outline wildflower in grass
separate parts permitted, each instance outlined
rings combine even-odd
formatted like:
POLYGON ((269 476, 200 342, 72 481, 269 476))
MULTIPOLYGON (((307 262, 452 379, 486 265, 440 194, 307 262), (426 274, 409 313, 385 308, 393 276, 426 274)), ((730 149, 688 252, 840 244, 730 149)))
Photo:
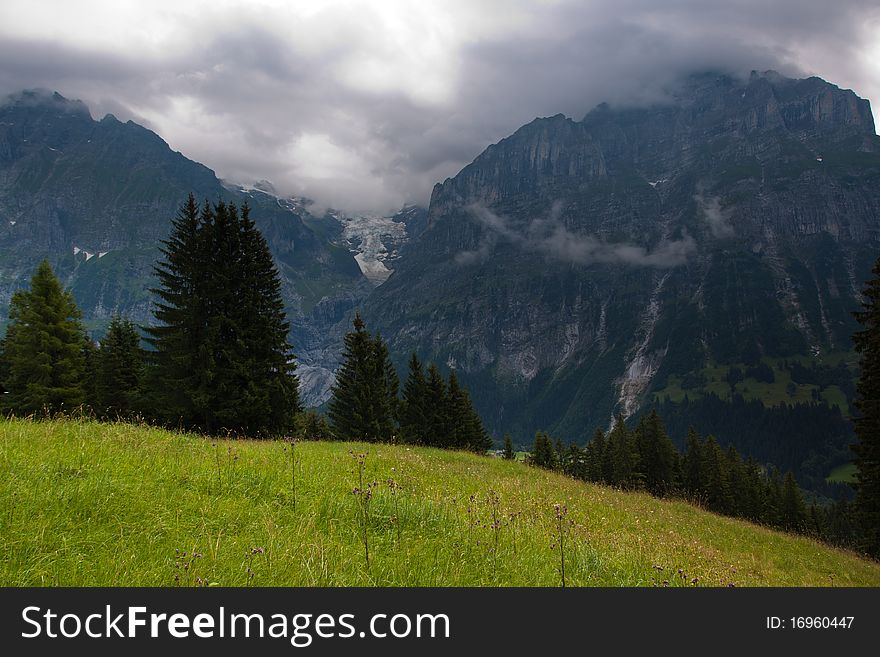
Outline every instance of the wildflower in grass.
POLYGON ((364 475, 367 453, 356 453, 350 450, 349 454, 355 459, 357 465, 358 481, 358 485, 352 491, 359 503, 360 519, 362 527, 362 541, 364 546, 365 560, 369 570, 369 552, 368 529, 370 514, 370 505, 373 495, 373 489, 378 485, 376 481, 364 485, 364 475))
POLYGON ((568 510, 566 505, 554 503, 554 527, 556 534, 551 545, 551 549, 559 549, 560 557, 560 566, 559 570, 561 579, 561 585, 564 589, 566 585, 565 562, 565 541, 571 521, 567 519, 568 510))
POLYGON ((289 448, 291 473, 291 486, 293 507, 294 513, 296 510, 297 497, 296 482, 296 475, 297 463, 296 446, 299 441, 296 437, 289 437, 285 439, 287 445, 284 447, 286 452, 289 448))
POLYGON ((398 549, 400 546, 401 534, 399 510, 398 500, 398 496, 401 490, 401 485, 392 478, 389 478, 385 481, 391 493, 394 507, 394 514, 391 519, 396 531, 396 545, 398 549))
POLYGON ((196 568, 196 560, 203 559, 203 554, 194 550, 189 552, 175 549, 174 575, 173 580, 175 586, 207 586, 208 582, 207 578, 202 578, 195 574, 196 568))
POLYGON ((492 522, 490 526, 493 532, 493 536, 494 542, 492 550, 493 562, 493 574, 497 569, 497 557, 499 541, 499 532, 501 524, 501 519, 499 509, 500 503, 500 499, 497 493, 493 490, 489 490, 487 496, 487 501, 490 507, 492 516, 492 522))
POLYGON ((244 562, 246 569, 246 585, 249 587, 256 574, 254 568, 254 558, 258 556, 263 556, 266 552, 263 547, 253 547, 245 551, 245 557, 244 562))
POLYGON ((212 448, 214 449, 216 465, 217 465, 218 488, 222 489, 221 469, 221 465, 219 449, 218 445, 216 441, 212 441, 212 448))
POLYGON ((517 524, 519 517, 521 514, 520 510, 515 512, 508 512, 508 523, 511 528, 512 546, 514 555, 518 554, 517 553, 517 524))

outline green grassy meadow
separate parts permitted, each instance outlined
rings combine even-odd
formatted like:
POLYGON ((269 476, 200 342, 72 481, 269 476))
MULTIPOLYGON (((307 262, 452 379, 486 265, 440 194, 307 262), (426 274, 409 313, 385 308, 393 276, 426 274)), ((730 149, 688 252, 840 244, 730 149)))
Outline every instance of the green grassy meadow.
POLYGON ((826 480, 833 483, 854 483, 856 480, 857 469, 855 464, 850 463, 848 464, 840 465, 832 470, 826 480))
POLYGON ((427 448, 353 443, 298 443, 294 471, 288 444, 269 441, 219 441, 139 426, 74 420, 54 421, 0 420, 0 586, 191 586, 201 584, 237 586, 560 586, 560 537, 562 533, 567 585, 596 586, 818 586, 829 585, 880 586, 880 564, 809 540, 708 513, 688 504, 587 484, 516 462, 427 448), (362 500, 351 491, 358 486, 358 464, 350 452, 365 453, 364 484, 374 481, 366 531, 370 560, 365 559, 362 500), (559 521, 553 504, 566 505, 568 514, 559 521))

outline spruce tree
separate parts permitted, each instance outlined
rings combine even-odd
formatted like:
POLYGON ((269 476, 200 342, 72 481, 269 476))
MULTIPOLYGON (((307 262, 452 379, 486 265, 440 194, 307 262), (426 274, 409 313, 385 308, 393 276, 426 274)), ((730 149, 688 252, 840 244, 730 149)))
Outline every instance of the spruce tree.
POLYGON ((140 336, 133 322, 116 314, 112 320, 96 354, 94 371, 95 393, 94 409, 97 414, 112 417, 127 416, 133 412, 138 401, 140 378, 143 365, 143 353, 140 347, 140 336))
POLYGON ((424 442, 427 431, 428 399, 427 384, 421 363, 414 351, 410 356, 408 377, 404 385, 403 396, 400 406, 400 431, 401 437, 404 442, 415 444, 424 442))
POLYGON ((611 472, 608 482, 612 485, 630 489, 640 488, 642 481, 639 459, 638 447, 635 436, 628 429, 622 416, 618 415, 615 419, 614 426, 608 437, 608 446, 607 451, 609 455, 611 472))
POLYGON ((356 313, 353 323, 354 330, 345 335, 343 357, 331 394, 329 405, 329 416, 332 429, 337 438, 344 440, 358 440, 370 442, 392 441, 397 433, 395 418, 397 406, 398 378, 389 357, 387 348, 380 336, 373 337, 367 332, 360 314, 356 313))
POLYGON ((706 499, 706 476, 704 470, 704 458, 701 439, 698 433, 691 426, 686 439, 686 450, 683 469, 683 486, 688 495, 697 500, 706 499))
POLYGON ((448 429, 450 422, 447 414, 448 408, 446 401, 447 389, 441 373, 435 364, 431 363, 428 368, 426 386, 427 394, 425 434, 424 439, 426 445, 437 447, 449 447, 448 429))
POLYGON ((332 431, 324 415, 310 409, 299 414, 297 418, 297 434, 301 439, 311 441, 324 440, 324 441, 333 439, 332 431))
POLYGON ((858 413, 855 422, 856 444, 853 449, 856 456, 854 460, 857 470, 855 509, 857 522, 861 530, 861 547, 870 555, 880 558, 880 258, 872 268, 872 277, 867 283, 863 293, 862 310, 854 314, 862 329, 853 335, 854 346, 860 357, 860 376, 857 387, 858 397, 855 403, 858 413))
POLYGON ((546 432, 538 431, 535 435, 531 458, 531 463, 536 466, 553 470, 558 469, 560 464, 558 455, 554 447, 550 436, 546 432))
POLYGON ((374 379, 378 384, 372 389, 375 404, 379 439, 394 442, 398 433, 397 424, 400 410, 399 389, 399 378, 391 360, 387 346, 378 333, 373 341, 374 379))
POLYGON ((160 286, 151 290, 156 297, 153 313, 157 321, 156 325, 146 329, 149 343, 154 348, 149 354, 150 368, 147 375, 149 381, 150 413, 158 419, 181 425, 186 428, 195 428, 204 417, 204 410, 199 406, 196 392, 210 367, 210 349, 202 347, 207 342, 206 328, 209 313, 205 296, 205 281, 210 260, 205 239, 200 239, 205 224, 211 221, 212 211, 206 201, 201 213, 191 193, 171 223, 172 227, 169 239, 162 241, 160 251, 164 257, 153 269, 160 286))
POLYGON ((81 314, 75 303, 71 293, 63 289, 47 260, 42 260, 31 279, 29 289, 16 291, 11 298, 9 315, 10 321, 4 341, 5 378, 4 382, 3 409, 19 414, 30 414, 45 410, 49 412, 72 411, 85 402, 84 388, 86 336, 80 320, 81 314))
POLYGON ((456 449, 465 449, 478 453, 484 453, 492 447, 492 442, 472 404, 467 390, 459 385, 456 373, 453 369, 450 373, 446 387, 444 419, 446 423, 445 435, 446 439, 446 446, 456 449))
POLYGON ((702 448, 703 462, 703 467, 706 477, 705 483, 706 487, 708 507, 717 513, 729 514, 732 506, 729 476, 726 457, 714 437, 710 435, 706 440, 702 448))
POLYGON ((155 352, 151 352, 149 378, 152 403, 160 407, 166 421, 209 433, 225 431, 251 436, 280 435, 290 431, 299 408, 298 387, 292 353, 286 338, 289 330, 280 293, 280 279, 266 242, 250 218, 246 203, 240 210, 232 203, 204 204, 200 211, 192 194, 172 222, 171 236, 163 242, 163 259, 154 270, 160 286, 154 290, 158 300, 153 311, 158 324, 146 330, 155 352))
POLYGON ((356 313, 353 323, 353 330, 346 334, 341 364, 336 374, 336 379, 332 388, 328 414, 334 435, 340 440, 376 440, 376 429, 373 425, 372 419, 374 414, 371 404, 370 386, 376 384, 373 380, 372 362, 373 342, 359 313, 356 313))
POLYGON ((780 502, 780 509, 782 525, 785 529, 801 533, 805 531, 807 519, 807 511, 802 493, 791 471, 785 475, 782 488, 782 494, 780 502))
POLYGON ((647 490, 653 495, 662 497, 673 492, 677 488, 678 454, 655 408, 650 413, 642 418, 637 429, 637 442, 639 446, 639 457, 640 468, 647 490))
POLYGON ((513 446, 511 437, 509 433, 505 433, 503 438, 504 442, 503 454, 502 457, 506 460, 515 460, 515 454, 513 446))
POLYGON ((601 428, 597 428, 592 438, 586 447, 586 461, 587 477, 589 481, 596 482, 605 482, 605 474, 604 467, 606 448, 606 442, 605 435, 601 428))

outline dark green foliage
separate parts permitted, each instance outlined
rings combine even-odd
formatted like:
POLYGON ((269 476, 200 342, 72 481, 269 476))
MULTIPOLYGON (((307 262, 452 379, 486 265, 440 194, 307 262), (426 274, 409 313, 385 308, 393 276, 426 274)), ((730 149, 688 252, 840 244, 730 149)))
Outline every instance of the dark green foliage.
POLYGON ((400 435, 403 442, 418 444, 424 442, 424 435, 428 411, 428 394, 427 385, 421 363, 414 351, 409 359, 409 373, 403 389, 403 396, 400 406, 400 435))
POLYGON ((836 406, 830 407, 823 403, 806 403, 784 404, 767 408, 760 400, 747 401, 737 393, 728 402, 709 392, 698 399, 684 398, 681 402, 663 401, 654 406, 662 418, 677 447, 685 450, 684 438, 691 426, 703 435, 713 434, 724 449, 731 445, 744 457, 753 457, 761 463, 775 463, 783 472, 791 470, 798 481, 807 489, 829 497, 836 494, 825 480, 830 464, 846 463, 850 457, 849 445, 852 440, 852 426, 836 406))
POLYGON ((698 501, 705 500, 706 496, 705 483, 707 479, 705 471, 705 465, 700 438, 694 429, 690 427, 686 441, 686 451, 684 456, 682 484, 685 491, 694 499, 698 501))
POLYGON ((30 282, 30 289, 17 291, 13 296, 10 305, 10 323, 3 342, 3 387, 5 391, 1 404, 4 411, 22 414, 42 412, 72 411, 86 402, 84 381, 86 373, 85 352, 88 340, 80 321, 80 313, 71 294, 63 289, 48 262, 44 259, 37 268, 30 282))
POLYGON ((157 264, 154 272, 161 286, 152 291, 159 297, 153 312, 159 324, 146 330, 155 352, 151 356, 152 371, 147 374, 152 404, 160 404, 166 422, 209 433, 225 431, 248 436, 281 435, 292 429, 299 406, 298 387, 292 353, 286 339, 289 329, 280 292, 280 280, 267 244, 250 218, 247 204, 239 210, 234 204, 205 204, 200 210, 191 194, 172 223, 172 234, 163 243, 164 260, 157 264))
POLYGON ((857 388, 858 397, 855 403, 859 413, 855 422, 855 430, 858 440, 853 449, 856 455, 857 476, 855 505, 857 517, 861 530, 862 547, 874 557, 880 557, 880 258, 872 269, 873 276, 868 282, 863 292, 862 310, 855 315, 862 328, 853 337, 854 346, 860 357, 861 373, 857 388))
POLYGON ((446 431, 443 438, 447 446, 457 449, 464 449, 480 453, 484 453, 492 446, 492 442, 472 404, 467 390, 459 386, 456 374, 453 369, 450 373, 446 387, 445 408, 446 431))
POLYGON ((431 363, 428 368, 428 373, 426 385, 427 391, 427 398, 425 418, 425 425, 422 430, 424 443, 429 446, 440 447, 448 447, 447 436, 446 432, 449 425, 449 420, 447 416, 446 385, 440 372, 436 365, 431 363))
POLYGON ((531 456, 531 463, 536 466, 553 470, 558 469, 560 465, 558 455, 549 434, 540 431, 535 434, 534 443, 531 456))
POLYGON ((607 437, 601 429, 597 429, 591 441, 583 449, 572 443, 564 448, 558 440, 556 448, 546 432, 536 433, 531 464, 560 471, 571 477, 626 489, 644 489, 658 497, 680 496, 713 512, 741 518, 798 533, 810 534, 837 545, 852 546, 854 539, 853 517, 844 500, 830 505, 814 502, 808 510, 803 491, 791 471, 782 477, 773 465, 767 471, 752 458, 745 460, 733 446, 723 449, 712 435, 704 440, 693 428, 688 431, 684 456, 679 454, 664 428, 662 419, 655 411, 641 418, 635 430, 629 430, 621 416, 616 417, 614 427, 607 437))
POLYGON ((678 454, 671 440, 667 434, 660 418, 655 409, 650 414, 642 418, 636 430, 636 441, 639 452, 639 459, 644 485, 651 494, 661 497, 668 495, 677 489, 680 471, 678 454))
POLYGON ((325 416, 311 409, 301 412, 297 417, 297 427, 296 432, 300 439, 305 440, 333 440, 333 434, 325 416))
POLYGON ((639 450, 635 435, 628 429, 622 416, 618 415, 615 419, 614 427, 608 435, 607 458, 609 462, 610 468, 606 482, 611 485, 626 489, 635 489, 640 488, 644 477, 640 469, 639 450))
POLYGON ((98 415, 108 417, 126 417, 134 411, 138 402, 140 381, 143 367, 144 355, 140 347, 140 337, 136 327, 131 320, 116 315, 112 319, 108 330, 95 355, 94 378, 95 384, 93 409, 98 415))
POLYGON ((782 526, 790 531, 801 532, 805 532, 807 528, 807 511, 802 492, 798 486, 791 472, 788 472, 784 478, 780 503, 780 508, 781 522, 782 526))
POLYGON ((599 428, 597 428, 592 438, 585 448, 585 455, 587 479, 596 482, 606 482, 609 474, 605 466, 606 460, 607 445, 604 432, 599 428))
POLYGON ((502 457, 506 460, 515 460, 515 453, 513 447, 512 440, 510 434, 504 434, 504 444, 502 457))
POLYGON ((358 312, 353 321, 354 330, 345 335, 343 360, 338 371, 329 404, 330 425, 336 437, 343 440, 359 440, 369 442, 393 442, 397 432, 396 422, 397 408, 398 378, 389 358, 387 348, 380 336, 372 337, 365 329, 365 324, 358 312))

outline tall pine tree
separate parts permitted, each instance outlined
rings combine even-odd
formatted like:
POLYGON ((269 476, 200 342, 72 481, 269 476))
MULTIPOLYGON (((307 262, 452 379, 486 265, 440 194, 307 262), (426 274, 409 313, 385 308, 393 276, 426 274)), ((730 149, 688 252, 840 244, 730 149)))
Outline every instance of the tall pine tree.
POLYGON ((858 440, 854 447, 857 470, 855 509, 862 536, 862 548, 875 557, 880 557, 880 258, 872 269, 872 275, 863 292, 862 310, 854 315, 863 328, 853 336, 854 347, 860 356, 861 373, 857 388, 858 398, 855 403, 858 413, 855 422, 855 432, 858 440))
POLYGON ((397 432, 395 418, 397 399, 398 379, 390 360, 386 346, 379 335, 373 338, 366 330, 360 314, 356 313, 353 323, 354 330, 345 335, 343 359, 337 372, 329 407, 330 424, 336 437, 342 440, 357 440, 371 442, 392 441, 397 432))
POLYGON ((143 365, 143 353, 140 347, 140 336, 133 322, 129 319, 115 315, 112 319, 107 332, 95 356, 94 377, 95 384, 94 401, 94 410, 99 415, 113 417, 125 417, 133 412, 138 401, 140 381, 143 365))
POLYGON ((49 412, 72 411, 85 402, 85 352, 88 340, 80 320, 81 314, 75 303, 71 293, 63 289, 47 260, 42 260, 30 281, 30 289, 14 292, 10 305, 10 324, 3 342, 3 356, 5 377, 2 404, 3 410, 21 414, 37 413, 45 410, 49 412))
POLYGON ((428 409, 428 395, 427 384, 421 363, 414 351, 410 356, 408 376, 403 388, 403 397, 400 407, 400 431, 402 440, 407 443, 418 444, 424 442, 426 433, 428 409))
POLYGON ((299 407, 298 387, 280 290, 280 280, 266 242, 251 219, 246 205, 240 210, 233 204, 205 204, 200 210, 191 194, 173 222, 171 236, 163 242, 163 259, 154 270, 160 285, 154 292, 158 299, 154 312, 158 324, 146 330, 153 348, 148 376, 152 401, 166 421, 209 433, 225 431, 252 436, 281 435, 291 430, 299 407))

